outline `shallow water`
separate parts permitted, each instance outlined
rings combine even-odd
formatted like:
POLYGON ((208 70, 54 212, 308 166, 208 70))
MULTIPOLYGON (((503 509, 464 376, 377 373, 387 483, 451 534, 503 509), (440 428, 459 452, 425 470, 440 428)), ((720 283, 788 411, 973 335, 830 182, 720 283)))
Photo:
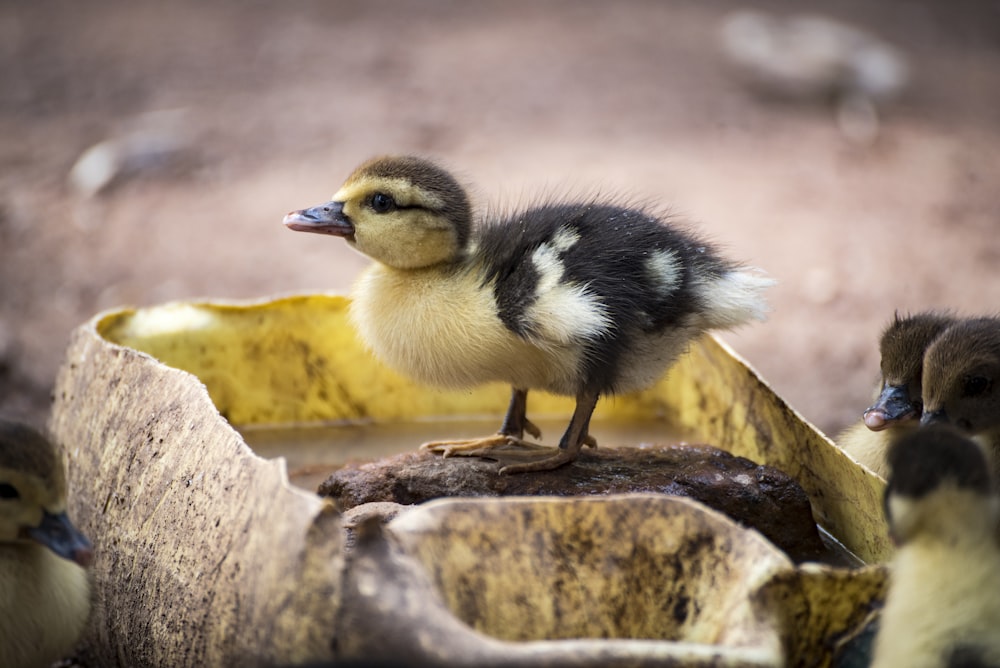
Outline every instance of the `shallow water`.
POLYGON ((817 525, 821 539, 828 552, 817 561, 830 566, 844 568, 859 568, 865 566, 865 562, 859 557, 848 549, 843 543, 830 533, 821 525, 817 525))

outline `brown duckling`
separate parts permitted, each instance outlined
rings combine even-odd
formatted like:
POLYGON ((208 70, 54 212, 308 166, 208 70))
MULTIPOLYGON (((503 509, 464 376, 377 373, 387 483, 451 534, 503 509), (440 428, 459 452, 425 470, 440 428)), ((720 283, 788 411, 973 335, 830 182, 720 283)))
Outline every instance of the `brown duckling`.
POLYGON ((0 666, 23 667, 47 666, 70 652, 77 641, 88 618, 91 602, 87 568, 92 555, 90 543, 70 522, 66 514, 66 486, 62 463, 51 443, 35 430, 21 424, 0 420, 0 666))
POLYGON ((464 388, 497 380, 512 385, 512 398, 499 434, 485 438, 431 443, 423 447, 446 454, 485 454, 499 446, 539 447, 523 441, 524 433, 541 436, 526 415, 527 391, 537 389, 576 398, 576 409, 556 451, 543 447, 531 461, 504 467, 503 472, 552 469, 574 460, 583 444, 595 445, 587 430, 599 396, 649 387, 671 364, 693 338, 707 330, 732 328, 763 316, 766 306, 762 293, 773 281, 723 258, 708 243, 645 210, 602 200, 551 202, 505 215, 488 216, 475 223, 467 194, 451 174, 429 160, 413 157, 380 157, 360 165, 328 203, 288 214, 283 222, 291 229, 344 237, 350 246, 376 261, 361 276, 354 289, 352 315, 362 338, 384 362, 419 381, 450 388, 464 388))
POLYGON ((927 348, 945 329, 956 321, 953 316, 929 312, 900 317, 897 313, 883 331, 879 341, 881 380, 875 402, 864 411, 862 421, 848 428, 837 437, 837 444, 856 460, 882 477, 888 475, 886 452, 892 438, 899 436, 900 430, 916 428, 922 412, 921 396, 923 357, 927 348))
POLYGON ((994 470, 1000 472, 1000 318, 976 318, 959 321, 951 326, 934 341, 925 354, 922 393, 924 408, 921 424, 948 423, 974 437, 992 458, 994 470))
POLYGON ((885 494, 885 508, 892 536, 898 547, 891 564, 890 587, 876 639, 872 667, 944 668, 955 666, 1000 667, 1000 548, 996 536, 1000 509, 995 480, 982 450, 970 439, 949 425, 932 425, 909 432, 892 445, 889 452, 890 475, 885 494))

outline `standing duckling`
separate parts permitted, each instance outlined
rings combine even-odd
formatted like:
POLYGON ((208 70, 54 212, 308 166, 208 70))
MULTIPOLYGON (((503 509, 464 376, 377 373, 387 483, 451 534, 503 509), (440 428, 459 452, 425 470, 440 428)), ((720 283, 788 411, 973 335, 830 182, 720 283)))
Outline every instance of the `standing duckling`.
POLYGON ((884 503, 892 537, 898 548, 891 565, 890 588, 877 635, 872 667, 943 668, 955 666, 1000 667, 1000 548, 995 534, 1000 516, 1000 503, 986 458, 978 445, 948 425, 934 425, 909 432, 889 449, 890 474, 884 503))
POLYGON ((838 446, 855 459, 882 477, 888 474, 886 452, 892 439, 900 435, 901 430, 917 427, 922 411, 921 397, 923 357, 930 344, 949 326, 956 321, 952 316, 935 313, 922 313, 903 317, 895 314, 893 320, 882 332, 879 342, 881 379, 878 395, 873 405, 865 410, 862 421, 846 429, 837 439, 838 446))
POLYGON ((287 214, 283 222, 291 229, 344 237, 350 246, 376 261, 355 284, 352 315, 362 338, 384 362, 421 382, 460 389, 496 380, 512 385, 511 403, 498 435, 483 438, 429 443, 422 446, 447 455, 458 453, 480 455, 497 446, 514 445, 538 449, 522 440, 525 431, 538 439, 540 432, 526 417, 527 391, 537 389, 576 398, 576 409, 556 451, 539 449, 534 460, 504 467, 501 472, 549 470, 575 460, 583 444, 596 445, 587 428, 599 396, 647 387, 665 371, 692 339, 708 329, 728 329, 762 317, 767 308, 761 292, 774 282, 724 259, 708 244, 643 210, 597 200, 547 204, 474 223, 468 196, 451 174, 433 163, 417 157, 380 157, 358 166, 329 203, 287 214))
POLYGON ((70 522, 66 514, 66 485, 62 464, 52 444, 38 432, 24 425, 0 420, 0 666, 21 668, 47 666, 71 652, 82 631, 90 611, 90 591, 86 570, 92 555, 90 543, 70 522))
POLYGON ((994 470, 1000 475, 1000 318, 975 318, 958 322, 950 327, 934 341, 925 354, 922 390, 924 409, 920 424, 948 423, 973 436, 986 450, 991 457, 994 470))

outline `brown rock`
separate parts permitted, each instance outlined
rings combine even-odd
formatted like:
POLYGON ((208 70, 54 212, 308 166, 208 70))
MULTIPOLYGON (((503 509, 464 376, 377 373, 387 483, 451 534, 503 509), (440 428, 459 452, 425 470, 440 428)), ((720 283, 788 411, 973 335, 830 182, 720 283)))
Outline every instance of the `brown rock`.
POLYGON ((830 554, 820 538, 805 491, 791 478, 773 467, 761 465, 707 445, 660 445, 641 448, 605 448, 584 451, 575 463, 549 472, 498 475, 499 462, 475 457, 444 457, 424 452, 412 452, 367 463, 351 463, 334 473, 318 490, 321 495, 334 499, 345 510, 370 502, 417 504, 441 497, 542 495, 561 496, 651 492, 693 498, 725 514, 744 525, 755 528, 796 561, 829 560, 830 554))

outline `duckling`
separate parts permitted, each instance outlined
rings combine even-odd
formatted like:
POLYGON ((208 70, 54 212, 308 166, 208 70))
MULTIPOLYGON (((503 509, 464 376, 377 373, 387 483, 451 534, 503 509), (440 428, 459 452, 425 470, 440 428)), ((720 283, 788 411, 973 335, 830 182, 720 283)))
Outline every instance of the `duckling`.
POLYGON ((54 447, 44 436, 26 425, 0 420, 0 665, 15 667, 47 666, 68 654, 81 634, 88 617, 91 603, 87 568, 92 554, 91 544, 71 523, 66 514, 66 485, 62 465, 54 447))
POLYGON ((855 459, 882 477, 888 474, 886 452, 892 438, 899 435, 900 430, 914 428, 918 423, 922 409, 921 395, 923 356, 930 343, 956 320, 953 316, 929 312, 900 317, 897 312, 879 337, 881 380, 875 402, 863 412, 862 421, 848 428, 838 436, 837 445, 855 459))
POLYGON ((510 405, 498 434, 484 438, 426 443, 421 447, 444 454, 488 455, 496 449, 539 450, 526 462, 502 467, 504 473, 553 469, 575 460, 583 445, 597 445, 587 429, 599 396, 648 387, 666 370, 692 339, 708 329, 728 329, 765 316, 766 304, 761 292, 774 281, 722 258, 712 246, 644 210, 601 200, 551 202, 505 215, 490 215, 474 224, 469 197, 453 176, 435 163, 416 157, 379 157, 359 165, 329 202, 287 214, 283 223, 291 229, 343 237, 351 247, 376 261, 360 277, 353 290, 352 316, 362 338, 384 362, 419 381, 443 387, 465 388, 494 380, 512 387, 510 405), (540 432, 526 416, 527 394, 533 388, 576 398, 576 408, 556 451, 526 442, 524 432, 540 439, 540 432))
POLYGON ((875 643, 872 668, 896 667, 1000 666, 1000 574, 1000 550, 995 533, 1000 519, 1000 500, 986 457, 977 444, 949 425, 932 425, 909 432, 891 445, 888 455, 890 474, 885 494, 885 508, 891 535, 898 547, 890 567, 890 587, 875 643))
POLYGON ((949 423, 972 436, 985 448, 995 472, 1000 476, 1000 318, 987 317, 963 320, 952 325, 934 341, 925 354, 922 393, 924 409, 920 424, 949 423))

